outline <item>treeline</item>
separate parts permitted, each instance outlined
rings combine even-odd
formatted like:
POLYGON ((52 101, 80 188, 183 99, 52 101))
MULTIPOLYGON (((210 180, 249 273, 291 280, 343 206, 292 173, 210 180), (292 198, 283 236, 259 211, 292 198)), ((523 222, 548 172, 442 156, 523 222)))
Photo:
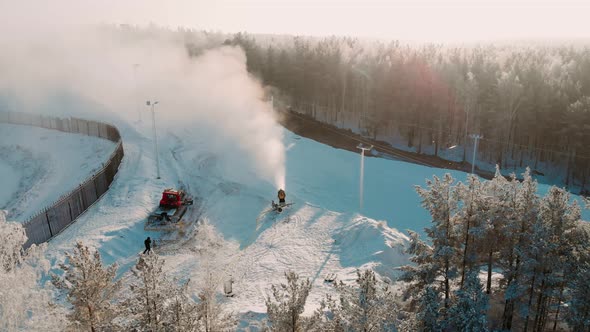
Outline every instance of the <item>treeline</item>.
POLYGON ((277 88, 283 95, 281 100, 295 111, 309 115, 320 121, 355 131, 369 137, 385 141, 420 154, 431 154, 444 158, 471 163, 473 144, 470 134, 482 134, 477 155, 478 165, 493 172, 493 165, 499 164, 503 170, 522 170, 529 165, 538 175, 545 174, 548 182, 564 184, 572 190, 589 193, 590 157, 590 49, 570 46, 506 46, 446 47, 439 45, 410 46, 395 42, 367 42, 352 38, 336 37, 325 38, 283 37, 237 34, 224 43, 242 46, 246 52, 248 69, 262 79, 263 83, 277 88))
POLYGON ((495 165, 500 165, 502 170, 520 173, 528 166, 543 182, 567 186, 570 191, 590 195, 590 48, 584 45, 560 44, 545 45, 541 44, 457 46, 406 44, 396 41, 388 42, 370 41, 346 37, 331 37, 323 38, 268 35, 228 34, 179 28, 175 30, 160 27, 109 26, 105 28, 127 43, 145 39, 160 38, 183 44, 190 56, 198 56, 206 50, 225 44, 241 46, 246 53, 248 70, 260 78, 263 84, 274 88, 273 94, 278 106, 309 115, 317 120, 359 133, 368 137, 388 142, 395 147, 465 163, 472 163, 474 144, 471 134, 484 136, 478 143, 476 165, 492 173, 495 165))
POLYGON ((401 279, 409 283, 406 295, 414 299, 416 310, 430 331, 453 330, 483 331, 456 324, 457 313, 471 317, 477 312, 480 320, 488 319, 488 329, 494 330, 544 331, 568 328, 574 331, 590 331, 590 248, 590 229, 588 224, 581 220, 581 208, 575 200, 572 204, 569 192, 553 186, 543 198, 537 195, 537 184, 526 170, 522 183, 514 178, 508 180, 498 172, 492 181, 480 181, 476 176, 469 176, 467 183, 455 183, 450 175, 428 181, 426 188, 417 187, 423 205, 432 215, 432 226, 425 230, 432 245, 423 242, 412 232, 409 252, 415 265, 405 267, 401 279), (479 283, 484 271, 485 292, 479 283), (469 308, 476 311, 463 312, 469 308))

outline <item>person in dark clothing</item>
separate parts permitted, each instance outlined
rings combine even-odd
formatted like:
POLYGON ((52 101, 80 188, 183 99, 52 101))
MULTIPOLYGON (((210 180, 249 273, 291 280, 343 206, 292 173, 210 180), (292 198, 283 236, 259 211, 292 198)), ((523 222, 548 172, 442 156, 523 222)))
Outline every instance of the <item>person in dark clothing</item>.
POLYGON ((146 237, 148 238, 144 241, 145 246, 145 250, 144 250, 143 254, 150 253, 151 251, 151 241, 150 237, 146 237))

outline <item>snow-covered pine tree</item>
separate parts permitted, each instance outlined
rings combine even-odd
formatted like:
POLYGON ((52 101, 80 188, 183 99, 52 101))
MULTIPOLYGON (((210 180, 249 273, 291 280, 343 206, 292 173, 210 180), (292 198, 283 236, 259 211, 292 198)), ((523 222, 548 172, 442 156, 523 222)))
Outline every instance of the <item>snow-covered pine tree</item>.
POLYGON ((184 283, 169 279, 163 270, 164 262, 157 254, 141 255, 135 267, 131 270, 135 280, 131 285, 131 296, 120 304, 127 314, 126 321, 127 328, 153 332, 173 330, 178 331, 196 331, 196 305, 186 292, 188 282, 184 283))
POLYGON ((452 331, 473 332, 483 332, 488 331, 487 313, 488 307, 488 297, 484 292, 478 276, 479 271, 475 268, 467 272, 463 288, 456 291, 455 294, 456 299, 449 311, 449 313, 446 324, 452 331))
POLYGON ((428 286, 434 283, 437 276, 437 265, 434 264, 433 255, 433 249, 420 239, 418 233, 407 229, 410 238, 409 245, 405 252, 411 256, 410 261, 415 264, 403 266, 400 268, 403 272, 400 277, 401 280, 407 283, 404 292, 405 299, 412 297, 413 298, 417 298, 411 295, 420 293, 423 290, 428 286))
POLYGON ((225 310, 223 299, 219 291, 222 282, 230 278, 226 273, 228 271, 220 265, 220 262, 226 262, 230 259, 228 255, 238 249, 231 246, 208 220, 209 219, 205 218, 199 224, 195 236, 195 246, 192 250, 197 253, 200 264, 199 269, 194 271, 193 278, 196 282, 197 287, 195 291, 198 299, 197 309, 198 327, 199 331, 234 331, 237 321, 234 313, 225 310))
POLYGON ((462 251, 461 276, 460 287, 463 287, 466 271, 471 269, 472 265, 476 260, 476 253, 475 247, 476 239, 473 237, 482 237, 483 221, 486 217, 487 207, 484 202, 483 184, 479 180, 477 176, 469 175, 468 177, 467 184, 459 183, 457 186, 458 200, 462 202, 461 207, 454 219, 455 222, 458 226, 458 230, 460 234, 462 251))
POLYGON ((531 322, 534 330, 544 330, 547 320, 549 305, 554 299, 561 303, 563 296, 563 291, 566 283, 565 278, 572 273, 572 269, 576 264, 576 259, 573 254, 573 248, 577 247, 575 230, 582 214, 576 200, 573 204, 569 204, 570 198, 569 193, 563 189, 552 187, 541 201, 537 221, 534 225, 534 232, 533 239, 527 252, 525 270, 529 279, 528 310, 525 316, 525 329, 531 322), (534 319, 529 323, 529 317, 534 319))
POLYGON ((416 316, 418 331, 425 332, 438 332, 443 330, 443 323, 441 320, 441 299, 438 291, 431 286, 427 286, 421 294, 419 301, 419 305, 416 316))
POLYGON ((537 218, 533 224, 531 232, 528 236, 532 239, 527 247, 523 248, 522 255, 521 276, 519 280, 521 287, 525 293, 523 297, 523 304, 519 306, 520 312, 520 316, 523 317, 524 325, 523 330, 527 330, 531 319, 535 314, 535 303, 534 299, 538 292, 541 285, 541 281, 545 264, 550 263, 545 255, 549 252, 551 244, 548 239, 549 235, 549 229, 545 226, 540 218, 537 218))
POLYGON ((114 301, 121 286, 121 281, 115 281, 117 267, 116 263, 107 267, 103 266, 99 252, 89 248, 79 241, 72 252, 66 252, 67 262, 58 265, 64 272, 63 276, 52 274, 52 282, 66 297, 67 301, 72 305, 72 309, 68 316, 69 321, 77 331, 104 331, 116 329, 114 321, 118 314, 114 301))
POLYGON ((419 326, 420 322, 414 312, 404 311, 399 311, 396 325, 397 331, 402 332, 411 332, 420 331, 419 326))
POLYGON ((0 210, 0 233, 2 241, 0 241, 0 268, 5 272, 9 272, 20 264, 26 256, 23 250, 23 245, 27 239, 24 229, 21 224, 13 222, 7 222, 4 210, 0 210))
POLYGON ((458 207, 457 204, 458 194, 453 185, 454 180, 448 172, 441 181, 437 176, 434 176, 432 181, 427 180, 427 190, 416 185, 416 190, 422 199, 421 205, 428 210, 432 217, 432 226, 425 229, 428 236, 432 239, 433 256, 431 270, 435 278, 441 277, 442 281, 442 291, 444 294, 445 309, 449 305, 451 289, 450 285, 451 281, 457 275, 457 260, 460 255, 456 245, 457 238, 452 218, 457 212, 458 207))
POLYGON ((198 296, 197 312, 199 331, 210 332, 218 332, 231 331, 235 329, 236 319, 232 313, 225 313, 222 303, 218 302, 218 280, 211 271, 210 267, 206 266, 206 270, 205 279, 201 281, 201 285, 198 296))
POLYGON ((181 283, 173 278, 172 284, 180 286, 172 287, 169 301, 165 309, 165 318, 167 326, 177 332, 188 332, 197 331, 198 325, 197 304, 190 298, 188 289, 189 281, 181 283))
POLYGON ((304 317, 301 316, 304 311, 306 300, 311 290, 311 284, 310 279, 300 280, 298 275, 292 271, 284 273, 287 280, 287 284, 272 285, 272 298, 268 295, 266 302, 267 312, 271 330, 279 332, 302 332, 307 330, 309 324, 304 317))
MULTIPOLYGON (((558 306, 555 314, 556 318, 554 319, 556 322, 561 309, 569 326, 575 331, 583 331, 590 332, 590 247, 587 246, 590 241, 590 223, 581 220, 576 227, 574 236, 577 240, 573 243, 572 250, 573 248, 572 256, 576 258, 571 267, 571 271, 565 275, 566 287, 563 293, 563 301, 568 304, 566 307, 558 306)), ((554 331, 557 324, 554 322, 554 331)))
POLYGON ((164 331, 165 323, 165 305, 171 292, 171 286, 165 278, 163 271, 164 261, 156 254, 142 255, 135 266, 131 271, 136 280, 131 285, 132 296, 123 303, 123 307, 126 309, 129 328, 153 332, 164 331))
POLYGON ((575 273, 569 278, 569 288, 568 293, 571 298, 566 313, 565 318, 570 327, 575 331, 586 332, 590 332, 590 261, 586 261, 586 262, 578 266, 575 273))
POLYGON ((344 317, 340 314, 338 314, 340 309, 340 305, 338 301, 333 298, 331 294, 327 294, 326 299, 321 302, 320 309, 315 312, 320 314, 317 318, 317 325, 318 331, 327 332, 345 332, 345 322, 343 321, 344 317), (326 313, 323 311, 327 309, 326 313))
POLYGON ((490 181, 485 182, 485 192, 487 196, 483 201, 487 213, 484 219, 484 231, 483 238, 479 240, 479 248, 482 259, 487 261, 487 270, 486 293, 491 295, 492 277, 492 273, 494 266, 498 264, 502 255, 498 255, 509 245, 508 240, 511 236, 512 230, 514 227, 514 210, 511 204, 511 196, 517 191, 513 191, 514 183, 508 180, 502 175, 498 166, 496 166, 496 172, 494 178, 490 181))
POLYGON ((44 254, 45 245, 33 246, 24 251, 22 246, 26 243, 27 238, 22 224, 14 222, 7 222, 4 211, 0 210, 0 260, 0 331, 50 331, 65 330, 66 323, 64 307, 51 303, 53 295, 53 289, 47 285, 40 286, 40 279, 48 270, 50 265, 44 254))
POLYGON ((344 327, 344 331, 396 331, 397 307, 395 303, 395 297, 392 293, 387 284, 378 281, 375 274, 372 270, 365 270, 363 271, 357 271, 356 285, 347 285, 342 282, 336 283, 335 287, 339 295, 339 301, 336 306, 330 306, 335 309, 332 313, 337 321, 344 327))
POLYGON ((537 184, 530 175, 530 170, 528 167, 523 175, 523 180, 520 185, 514 175, 509 183, 509 193, 507 197, 510 212, 515 218, 508 218, 505 227, 506 246, 503 252, 502 258, 500 262, 504 272, 503 284, 505 284, 505 292, 504 290, 505 303, 502 320, 502 329, 509 331, 512 327, 515 306, 518 301, 522 300, 526 292, 526 286, 524 281, 523 264, 524 259, 523 255, 527 252, 532 240, 532 232, 533 226, 536 222, 539 206, 539 199, 537 195, 537 184))

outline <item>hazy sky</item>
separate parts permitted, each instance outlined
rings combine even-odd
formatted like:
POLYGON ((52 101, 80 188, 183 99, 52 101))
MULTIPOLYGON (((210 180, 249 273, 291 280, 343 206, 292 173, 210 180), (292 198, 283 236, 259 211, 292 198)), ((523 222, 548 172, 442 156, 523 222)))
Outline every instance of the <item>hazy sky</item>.
POLYGON ((93 23, 97 22, 138 24, 143 25, 151 22, 172 27, 183 26, 228 32, 244 31, 262 33, 279 33, 318 35, 348 35, 403 39, 453 41, 465 41, 499 39, 542 38, 590 38, 590 0, 462 0, 458 1, 444 0, 366 0, 157 0, 0 0, 0 18, 17 22, 28 22, 93 23))

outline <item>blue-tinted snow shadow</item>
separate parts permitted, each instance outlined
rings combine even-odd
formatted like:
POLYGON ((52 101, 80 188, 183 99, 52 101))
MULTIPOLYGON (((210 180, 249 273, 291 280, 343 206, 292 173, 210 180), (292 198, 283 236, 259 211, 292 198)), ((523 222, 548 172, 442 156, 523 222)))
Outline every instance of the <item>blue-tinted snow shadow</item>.
POLYGON ((267 317, 267 313, 261 313, 249 311, 239 315, 238 320, 238 324, 235 331, 241 332, 242 331, 246 332, 251 332, 266 331, 263 325, 267 317))
POLYGON ((117 277, 118 279, 136 263, 140 255, 145 249, 144 240, 149 236, 152 241, 152 248, 157 249, 157 244, 162 234, 154 231, 147 231, 144 229, 145 219, 141 219, 136 222, 130 227, 116 230, 103 234, 107 240, 102 241, 98 249, 104 265, 110 265, 116 262, 118 264, 117 277))

